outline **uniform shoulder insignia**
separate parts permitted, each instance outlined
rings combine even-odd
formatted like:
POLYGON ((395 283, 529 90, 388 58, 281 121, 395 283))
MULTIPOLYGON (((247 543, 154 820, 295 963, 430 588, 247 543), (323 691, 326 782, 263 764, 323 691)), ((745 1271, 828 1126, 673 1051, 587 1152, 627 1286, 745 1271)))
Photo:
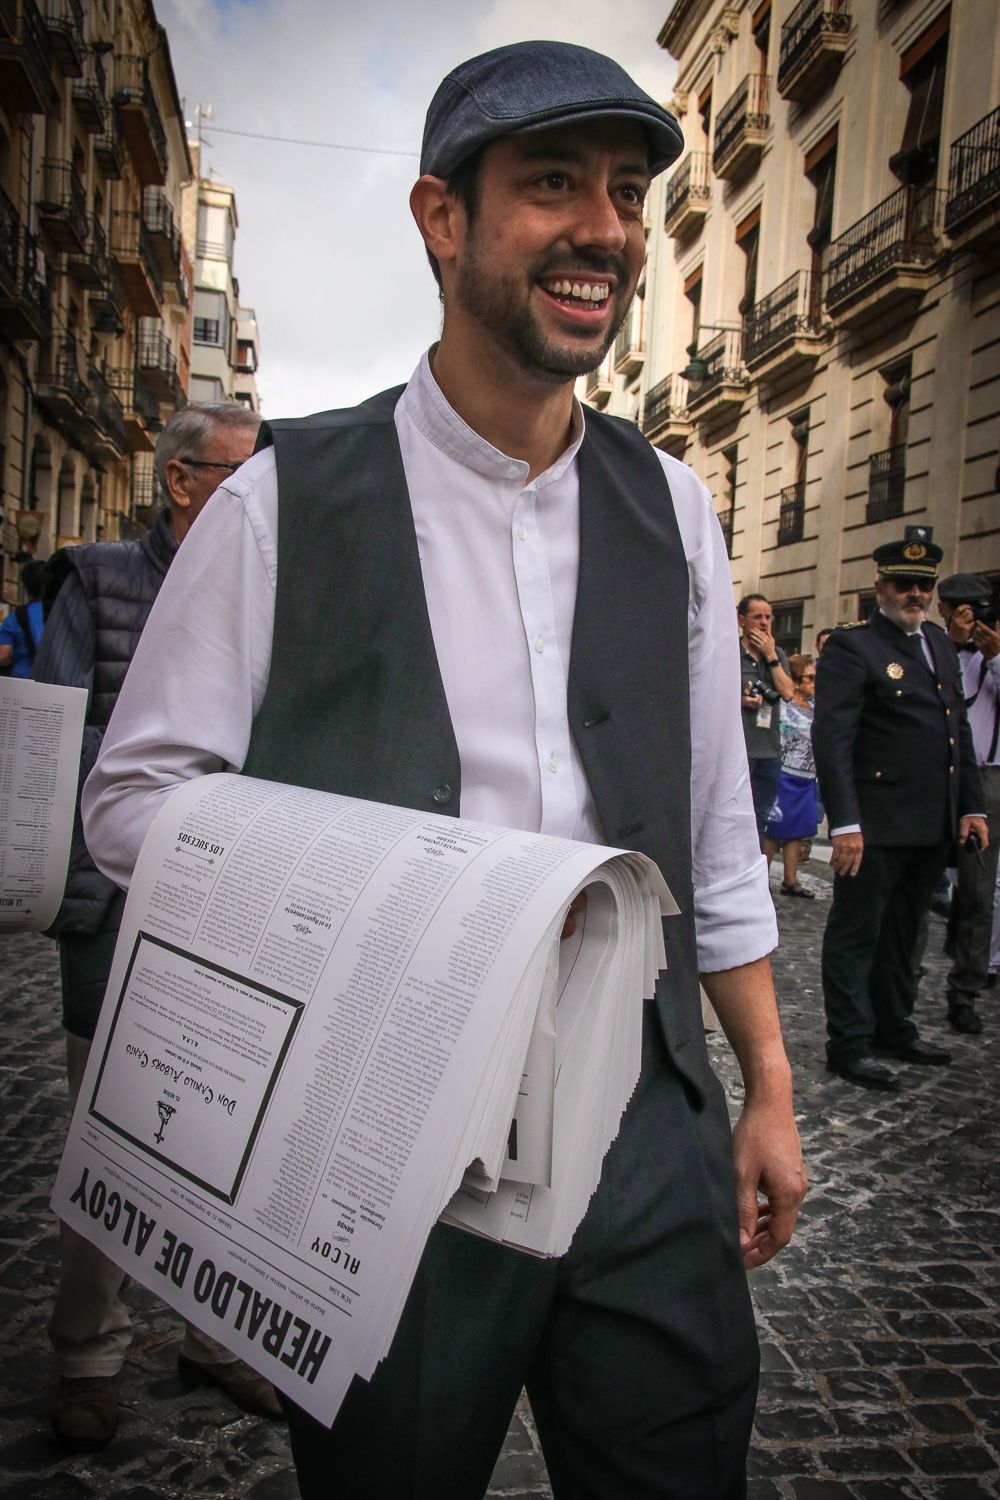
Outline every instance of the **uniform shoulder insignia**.
POLYGON ((843 622, 835 627, 836 632, 851 630, 867 627, 868 621, 863 620, 859 621, 843 622))

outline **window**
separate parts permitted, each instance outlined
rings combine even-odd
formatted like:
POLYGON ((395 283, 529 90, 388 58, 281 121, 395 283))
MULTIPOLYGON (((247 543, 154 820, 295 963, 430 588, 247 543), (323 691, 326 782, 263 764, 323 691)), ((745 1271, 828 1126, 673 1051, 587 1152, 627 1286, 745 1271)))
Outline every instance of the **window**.
POLYGON ((232 223, 228 208, 201 203, 198 207, 197 240, 196 253, 200 257, 230 261, 232 257, 233 243, 232 223))
POLYGON ((751 26, 754 45, 759 54, 758 70, 761 75, 766 75, 768 66, 768 57, 771 29, 771 0, 765 0, 753 13, 751 26))
POLYGON ((190 381, 189 396, 191 404, 216 403, 224 401, 226 397, 222 382, 216 377, 192 376, 190 381))
POLYGON ((195 290, 193 313, 193 343, 227 348, 229 337, 229 322, 225 295, 221 292, 201 290, 195 290))
POLYGON ((722 451, 724 509, 718 514, 726 543, 727 555, 731 558, 733 554, 733 546, 737 476, 738 468, 738 444, 722 451))
POLYGON ((882 377, 885 382, 884 399, 890 410, 888 447, 892 448, 905 447, 908 439, 908 422, 910 406, 911 373, 912 361, 908 358, 883 372, 882 377))
POLYGON ((858 594, 857 612, 855 618, 859 621, 867 621, 876 607, 876 596, 874 591, 865 591, 858 594))
POLYGON ((691 339, 687 352, 691 355, 697 352, 700 336, 700 314, 702 295, 702 287, 703 267, 699 267, 684 283, 684 293, 692 309, 691 339))
POLYGON ((738 247, 745 257, 744 266, 743 293, 737 309, 742 317, 747 317, 753 310, 756 300, 758 259, 760 236, 760 212, 759 207, 738 225, 736 231, 736 239, 738 247))
POLYGON ((803 603, 774 603, 773 609, 772 634, 776 643, 789 655, 798 654, 801 648, 803 621, 803 603))
POLYGON ((933 187, 938 165, 948 43, 948 15, 946 11, 902 57, 899 76, 911 95, 900 149, 889 159, 890 170, 906 185, 933 187))
POLYGON ((805 410, 790 418, 790 431, 793 447, 794 482, 781 490, 777 543, 779 547, 801 540, 804 533, 805 491, 809 427, 809 409, 805 410))
POLYGON ((837 164, 837 132, 835 128, 806 156, 805 173, 814 190, 813 221, 806 238, 811 257, 810 314, 818 319, 823 292, 823 279, 827 271, 832 233, 834 196, 837 164))
POLYGON ((712 114, 712 86, 711 82, 698 94, 697 111, 700 118, 706 147, 710 137, 712 114))

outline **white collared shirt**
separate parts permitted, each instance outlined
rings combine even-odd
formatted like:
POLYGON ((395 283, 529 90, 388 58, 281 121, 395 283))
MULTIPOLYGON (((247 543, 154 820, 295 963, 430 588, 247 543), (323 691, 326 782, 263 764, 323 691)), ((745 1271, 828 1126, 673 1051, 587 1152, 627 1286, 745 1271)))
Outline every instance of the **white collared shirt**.
MULTIPOLYGON (((433 639, 460 755, 462 816, 589 841, 605 840, 567 721, 567 680, 579 558, 579 480, 576 458, 584 431, 584 410, 575 404, 570 446, 551 467, 528 483, 528 464, 500 453, 464 423, 438 389, 425 356, 396 406, 395 421, 411 503, 433 639)), ((268 679, 277 571, 277 483, 273 448, 258 453, 221 487, 196 521, 165 580, 139 644, 82 800, 88 845, 99 867, 126 887, 143 837, 169 790, 192 775, 242 766, 268 679)), ((772 950, 778 937, 764 861, 759 851, 741 726, 739 656, 728 558, 709 494, 685 465, 658 453, 668 477, 689 569, 689 642, 692 749, 692 849, 699 964, 707 973, 748 963, 772 950)))

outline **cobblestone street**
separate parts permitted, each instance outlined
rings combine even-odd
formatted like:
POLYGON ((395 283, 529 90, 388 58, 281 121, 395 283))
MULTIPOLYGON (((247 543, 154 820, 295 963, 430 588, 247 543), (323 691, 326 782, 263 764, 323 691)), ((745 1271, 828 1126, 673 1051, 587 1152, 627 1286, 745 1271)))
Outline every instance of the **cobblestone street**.
MULTIPOLYGON (((814 861, 803 874, 815 901, 778 900, 783 943, 775 964, 783 1022, 796 1075, 798 1111, 812 1187, 797 1239, 778 1261, 753 1275, 765 1364, 751 1468, 752 1500, 967 1500, 1000 1496, 1000 1203, 997 1196, 1000 1099, 1000 1000, 985 1003, 983 1037, 954 1036, 944 1025, 943 921, 933 916, 918 1017, 925 1038, 952 1047, 951 1068, 903 1067, 897 1096, 873 1094, 829 1077, 823 1070, 819 949, 831 890, 826 867, 814 861)), ((282 1425, 242 1416, 207 1388, 188 1392, 176 1372, 179 1319, 139 1288, 132 1289, 138 1330, 121 1382, 123 1412, 117 1440, 101 1454, 65 1456, 51 1439, 46 1413, 53 1380, 45 1328, 57 1263, 57 1234, 47 1201, 63 1134, 65 1095, 55 946, 34 935, 0 940, 0 971, 7 1038, 1 1075, 4 1209, 0 1254, 3 1368, 0 1372, 0 1495, 16 1500, 173 1500, 193 1495, 241 1500, 293 1500, 298 1495, 282 1425)), ((516 1416, 491 1487, 490 1496, 526 1497, 550 1494, 527 1407, 516 1416)), ((736 1068, 720 1033, 709 1044, 735 1109, 739 1099, 736 1068)))

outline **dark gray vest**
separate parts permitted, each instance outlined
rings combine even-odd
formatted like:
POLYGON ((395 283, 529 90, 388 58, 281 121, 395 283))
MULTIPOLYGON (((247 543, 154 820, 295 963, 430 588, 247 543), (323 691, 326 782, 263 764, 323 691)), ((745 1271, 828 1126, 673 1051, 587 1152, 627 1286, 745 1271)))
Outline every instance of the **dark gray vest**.
MULTIPOLYGON (((263 425, 257 447, 274 445, 279 492, 278 573, 272 655, 267 692, 254 723, 244 773, 435 812, 459 815, 461 781, 459 757, 431 634, 407 487, 393 417, 400 391, 396 388, 353 408, 263 425)), ((580 451, 580 562, 568 689, 569 722, 609 844, 642 850, 658 863, 682 911, 664 924, 670 970, 657 995, 667 1043, 678 1067, 701 1096, 709 1070, 701 1021, 691 883, 690 784, 691 743, 687 649, 688 569, 668 485, 656 455, 632 424, 588 411, 585 440, 580 451)), ((483 694, 489 696, 488 663, 483 666, 483 694)))

